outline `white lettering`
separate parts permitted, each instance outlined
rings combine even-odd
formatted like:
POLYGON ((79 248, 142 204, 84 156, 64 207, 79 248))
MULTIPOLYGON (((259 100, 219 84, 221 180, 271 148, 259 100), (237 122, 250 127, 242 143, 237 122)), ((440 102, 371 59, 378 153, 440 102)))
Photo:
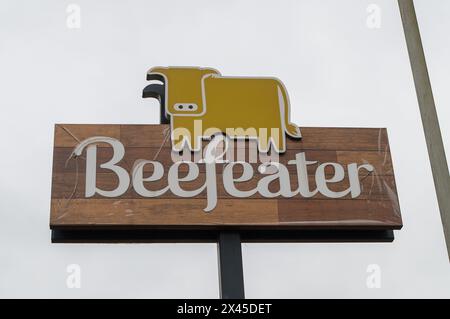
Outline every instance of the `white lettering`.
POLYGON ((317 168, 315 176, 316 182, 317 187, 320 193, 327 197, 332 198, 338 198, 346 196, 350 192, 350 188, 343 191, 337 192, 330 190, 327 184, 330 183, 335 183, 340 182, 344 179, 345 175, 343 167, 339 164, 335 163, 323 163, 317 168), (334 169, 334 175, 330 178, 325 177, 325 170, 327 166, 332 166, 334 169))
POLYGON ((299 187, 298 191, 302 197, 307 198, 313 197, 318 193, 318 189, 311 191, 309 185, 308 175, 307 168, 308 165, 316 164, 318 161, 307 161, 305 157, 305 153, 304 152, 296 154, 296 159, 288 161, 288 164, 295 164, 297 169, 298 181, 299 187))
POLYGON ((250 197, 257 192, 256 188, 251 190, 245 191, 238 190, 235 186, 235 183, 245 182, 251 180, 253 177, 253 168, 249 163, 245 162, 232 162, 224 167, 223 174, 223 181, 224 187, 227 193, 235 197, 241 198, 250 197), (233 177, 233 169, 235 165, 239 165, 242 167, 243 171, 240 177, 236 178, 233 177))
MULTIPOLYGON (((305 198, 311 198, 319 192, 327 198, 340 198, 350 194, 353 199, 361 195, 361 183, 359 179, 359 172, 362 168, 370 173, 375 170, 372 165, 351 163, 347 165, 349 187, 340 191, 330 189, 331 184, 342 182, 345 178, 346 171, 343 166, 337 163, 322 163, 316 168, 314 176, 317 188, 310 190, 308 170, 313 168, 309 165, 317 164, 317 161, 307 161, 304 152, 295 154, 295 159, 288 161, 288 165, 296 165, 298 188, 294 190, 291 189, 291 176, 286 166, 277 162, 269 162, 261 164, 257 169, 262 176, 255 188, 247 190, 239 190, 236 184, 251 181, 255 173, 253 167, 247 162, 232 162, 224 164, 222 178, 224 189, 229 195, 239 198, 246 198, 258 193, 264 198, 272 198, 280 196, 288 198, 298 195, 305 198), (238 165, 243 169, 239 177, 234 178, 234 168, 238 165), (327 177, 325 173, 328 167, 333 168, 333 175, 327 177), (279 189, 275 192, 271 186, 278 181, 279 189)), ((210 148, 206 159, 201 164, 188 161, 179 161, 172 164, 168 170, 168 186, 155 190, 150 190, 145 184, 162 180, 166 170, 161 162, 141 159, 135 162, 131 171, 131 183, 136 193, 143 197, 149 198, 161 196, 170 190, 174 195, 185 198, 195 197, 206 190, 207 205, 203 211, 210 212, 217 206, 217 176, 216 171, 217 159, 213 155, 213 148, 210 148), (205 183, 196 189, 185 190, 179 183, 196 181, 200 174, 199 165, 203 165, 205 169, 205 183), (149 177, 144 177, 144 168, 151 164, 153 169, 149 177), (187 166, 187 173, 184 177, 180 177, 180 169, 183 165, 187 166)), ((97 194, 106 197, 118 197, 122 195, 128 190, 130 183, 129 172, 117 164, 125 157, 125 149, 122 143, 116 139, 107 137, 91 137, 81 142, 74 150, 72 154, 79 157, 86 148, 86 185, 85 197, 91 197, 97 194), (100 164, 100 168, 109 170, 115 173, 118 179, 118 186, 113 190, 103 190, 98 188, 96 184, 97 162, 97 147, 99 143, 108 144, 112 149, 113 153, 112 157, 108 162, 100 164)))
POLYGON ((359 170, 362 168, 368 171, 368 172, 372 172, 374 171, 374 167, 372 165, 368 164, 359 165, 359 166, 355 163, 353 163, 348 165, 348 170, 349 178, 351 193, 351 197, 354 198, 358 197, 361 193, 361 187, 359 177, 359 170))
POLYGON ((93 137, 83 141, 77 146, 73 152, 73 154, 80 156, 84 148, 87 147, 86 164, 86 178, 85 197, 92 197, 97 193, 105 197, 117 197, 123 195, 128 189, 130 182, 130 178, 126 170, 116 164, 125 156, 125 149, 122 143, 116 139, 108 137, 93 137), (100 168, 112 170, 116 174, 119 180, 117 188, 113 190, 109 191, 102 190, 96 187, 97 154, 97 143, 105 143, 111 145, 113 149, 113 155, 110 161, 106 163, 100 164, 100 168))
POLYGON ((289 173, 286 167, 279 163, 265 163, 260 165, 260 171, 264 171, 263 175, 273 173, 264 177, 258 182, 258 191, 262 196, 267 198, 271 198, 279 196, 288 197, 293 197, 296 193, 291 191, 290 186, 290 182, 289 173), (271 192, 269 189, 269 184, 277 180, 278 180, 279 184, 279 191, 275 192, 271 192), (262 169, 263 166, 266 169, 262 169))
POLYGON ((157 197, 163 195, 169 188, 168 186, 160 190, 152 191, 145 188, 144 183, 145 182, 159 181, 163 177, 164 173, 164 169, 161 163, 154 161, 141 160, 137 160, 134 165, 132 173, 132 181, 133 187, 138 194, 144 197, 157 197), (145 178, 143 177, 144 173, 144 166, 148 164, 153 165, 153 172, 151 176, 145 178))

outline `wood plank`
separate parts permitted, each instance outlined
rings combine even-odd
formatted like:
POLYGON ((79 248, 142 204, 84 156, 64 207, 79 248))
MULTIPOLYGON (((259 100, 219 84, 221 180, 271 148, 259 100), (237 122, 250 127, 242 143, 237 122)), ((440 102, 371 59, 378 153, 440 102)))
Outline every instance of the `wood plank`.
MULTIPOLYGON (((392 193, 396 193, 396 188, 395 181, 393 176, 379 176, 372 175, 365 177, 361 175, 361 195, 356 198, 359 200, 391 200, 392 193)), ((79 174, 77 178, 76 173, 59 173, 53 175, 52 185, 54 186, 52 190, 52 198, 69 198, 80 199, 85 198, 85 178, 84 174, 79 174)), ((115 173, 99 173, 97 176, 97 187, 103 190, 114 190, 117 186, 118 180, 115 173)), ((200 173, 198 178, 191 182, 180 182, 181 187, 186 190, 195 190, 204 185, 206 177, 204 173, 200 173)), ((157 190, 162 189, 168 185, 167 174, 157 181, 144 183, 145 187, 150 190, 157 190)), ((236 187, 242 191, 247 191, 256 188, 258 182, 263 176, 258 174, 255 178, 249 181, 239 183, 236 187)), ((232 198, 226 191, 222 182, 222 174, 217 174, 217 188, 218 198, 232 198)), ((329 183, 329 189, 336 192, 346 190, 349 186, 349 182, 347 177, 344 181, 337 183, 329 183)), ((137 193, 131 186, 126 193, 120 198, 129 199, 138 199, 143 197, 137 193)), ((175 199, 179 198, 169 190, 163 195, 157 198, 175 199)), ((275 181, 269 185, 269 190, 276 193, 279 189, 279 182, 275 181)), ((315 176, 309 176, 308 178, 311 191, 316 189, 315 176)), ((298 187, 298 180, 295 178, 291 178, 291 189, 295 191, 298 187)), ((319 193, 312 198, 316 199, 333 200, 319 193)), ((204 190, 195 198, 206 198, 206 190, 204 190)), ((264 198, 258 192, 249 198, 264 198)), ((349 194, 341 199, 351 199, 351 195, 349 194)), ((97 194, 92 198, 105 198, 97 194)), ((295 198, 301 199, 299 194, 295 198)))
POLYGON ((280 223, 294 226, 297 225, 313 226, 318 224, 331 227, 364 225, 369 226, 377 226, 384 227, 389 226, 395 229, 399 229, 403 226, 399 206, 397 200, 387 201, 341 200, 287 200, 278 200, 278 206, 280 223))
POLYGON ((276 200, 256 200, 250 199, 246 201, 231 199, 226 199, 219 202, 213 213, 206 213, 202 210, 206 207, 206 201, 201 199, 188 199, 169 201, 160 198, 151 200, 145 199, 132 200, 122 199, 76 199, 68 201, 52 199, 51 204, 51 227, 55 229, 59 226, 76 225, 80 226, 95 225, 111 226, 120 225, 138 225, 142 226, 149 225, 154 226, 201 225, 253 225, 256 219, 260 225, 267 224, 278 225, 278 213, 276 200))
MULTIPOLYGON (((77 124, 56 124, 54 132, 54 147, 68 147, 73 148, 77 145, 83 140, 93 136, 102 136, 115 138, 120 140, 120 125, 100 124, 85 124, 81 125, 77 124)), ((109 146, 104 144, 99 146, 109 146)))
POLYGON ((348 165, 348 164, 357 162, 359 164, 370 164, 374 166, 375 170, 375 174, 389 175, 393 175, 393 168, 391 156, 390 152, 378 152, 362 151, 358 152, 342 151, 337 151, 337 162, 343 165, 348 165))
MULTIPOLYGON (((287 138, 287 149, 296 150, 305 150, 309 149, 322 150, 346 150, 389 151, 387 132, 385 128, 340 128, 302 127, 301 130, 303 138, 300 141, 295 139, 287 138)), ((164 147, 171 147, 170 138, 164 140, 165 133, 170 125, 121 125, 121 140, 125 146, 132 147, 160 147, 162 143, 164 147)), ((246 148, 251 147, 255 147, 255 143, 246 143, 246 148)), ((204 140, 203 145, 209 143, 204 140)), ((235 146, 242 145, 235 142, 235 146)))
POLYGON ((361 201, 289 200, 224 200, 218 203, 218 207, 211 213, 204 213, 205 201, 197 199, 176 200, 169 202, 160 199, 152 200, 80 199, 68 201, 53 199, 51 203, 52 216, 51 221, 52 228, 72 226, 121 226, 126 225, 155 227, 160 226, 179 226, 236 225, 252 227, 257 225, 262 226, 302 228, 321 227, 345 228, 361 226, 385 227, 389 226, 395 229, 401 228, 402 222, 398 212, 398 207, 386 201, 361 201), (322 221, 324 210, 327 214, 327 221, 322 221), (367 214, 366 220, 361 220, 361 214, 367 214))
POLYGON ((390 151, 389 146, 387 132, 386 128, 335 128, 329 127, 325 128, 321 127, 307 127, 301 128, 302 136, 302 142, 300 143, 295 142, 295 140, 289 139, 287 146, 288 149, 312 149, 335 150, 340 150, 355 151, 359 150, 374 151, 390 151))
MULTIPOLYGON (((314 174, 318 164, 329 162, 338 163, 344 165, 351 163, 359 163, 357 164, 369 163, 373 165, 375 169, 374 175, 392 175, 393 171, 390 153, 371 151, 341 151, 337 152, 331 151, 307 150, 304 152, 307 160, 319 162, 314 165, 308 165, 308 174, 314 174)), ((74 172, 77 164, 79 172, 84 173, 86 168, 84 156, 78 160, 78 165, 76 160, 67 161, 73 150, 72 148, 63 148, 59 147, 54 149, 53 160, 53 173, 74 172)), ((126 169, 131 170, 134 162, 139 159, 144 159, 153 160, 158 152, 159 148, 150 148, 134 147, 132 148, 126 148, 125 158, 118 164, 126 169)), ((172 166, 173 162, 170 149, 165 148, 160 151, 156 159, 166 167, 172 166)), ((287 165, 287 162, 294 159, 297 152, 291 150, 280 156, 279 162, 286 166, 290 172, 295 173, 296 169, 295 165, 287 165)), ((112 149, 104 147, 97 150, 97 161, 100 163, 106 163, 112 156, 112 149)), ((333 167, 326 167, 326 174, 333 174, 333 167)), ((221 172, 224 164, 216 164, 217 172, 221 172)), ((184 165, 180 167, 180 172, 185 172, 188 167, 184 165)), ((98 167, 98 173, 105 173, 109 171, 98 167)), ((199 164, 199 168, 201 172, 205 171, 204 164, 199 164)), ((261 163, 253 163, 252 165, 255 171, 261 163)), ((360 174, 365 175, 368 173, 361 169, 360 174)), ((149 166, 143 170, 146 171, 152 168, 149 166)), ((239 167, 235 167, 237 172, 241 171, 239 167)))
POLYGON ((170 130, 170 125, 120 125, 120 139, 123 144, 127 147, 155 147, 159 148, 163 143, 163 147, 171 147, 170 134, 171 133, 166 130, 170 130), (169 134, 168 138, 165 138, 166 134, 169 134))

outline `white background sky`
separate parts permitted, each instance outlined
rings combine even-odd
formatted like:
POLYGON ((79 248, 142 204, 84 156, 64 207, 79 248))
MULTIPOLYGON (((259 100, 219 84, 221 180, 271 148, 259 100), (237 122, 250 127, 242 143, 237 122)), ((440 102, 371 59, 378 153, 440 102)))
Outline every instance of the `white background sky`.
MULTIPOLYGON (((217 261, 216 246, 212 244, 71 245, 50 244, 49 216, 53 133, 54 123, 158 123, 157 102, 141 99, 147 68, 157 65, 190 65, 215 67, 225 75, 253 75, 276 76, 283 80, 290 94, 292 109, 292 121, 302 126, 335 126, 388 127, 404 226, 391 244, 243 244, 246 296, 250 298, 269 297, 303 298, 324 297, 450 297, 450 271, 434 188, 397 4, 394 0, 376 1, 348 0, 290 1, 77 1, 81 8, 81 29, 67 29, 66 22, 68 1, 36 1, 2 0, 0 8, 0 135, 2 146, 0 164, 0 297, 172 297, 185 298, 218 297, 217 261), (382 8, 381 29, 366 28, 367 7, 371 2, 382 8), (66 283, 68 264, 80 264, 82 289, 67 289, 66 283), (378 264, 381 268, 381 289, 368 289, 366 285, 368 264, 378 264)), ((450 150, 450 90, 450 67, 449 58, 450 2, 445 0, 419 0, 416 6, 446 147, 450 150)))

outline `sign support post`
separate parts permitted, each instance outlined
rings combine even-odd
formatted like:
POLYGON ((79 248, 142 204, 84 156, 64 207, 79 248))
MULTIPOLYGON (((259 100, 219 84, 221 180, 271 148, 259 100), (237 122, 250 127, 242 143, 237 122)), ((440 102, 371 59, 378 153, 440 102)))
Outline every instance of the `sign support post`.
POLYGON ((450 198, 448 194, 450 190, 450 177, 436 109, 422 44, 417 20, 413 2, 412 0, 398 0, 411 66, 414 79, 417 97, 430 161, 435 187, 438 202, 446 241, 448 254, 450 259, 450 198))
POLYGON ((219 231, 218 236, 218 256, 219 274, 220 296, 223 299, 245 299, 242 256, 240 232, 236 231, 219 231))

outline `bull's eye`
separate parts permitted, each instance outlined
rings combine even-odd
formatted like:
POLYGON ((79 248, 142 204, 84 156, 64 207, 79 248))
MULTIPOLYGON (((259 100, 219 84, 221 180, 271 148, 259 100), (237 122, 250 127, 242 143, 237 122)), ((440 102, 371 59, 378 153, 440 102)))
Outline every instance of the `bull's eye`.
POLYGON ((197 104, 191 103, 175 103, 173 107, 174 107, 175 110, 182 111, 196 111, 198 108, 197 104))

